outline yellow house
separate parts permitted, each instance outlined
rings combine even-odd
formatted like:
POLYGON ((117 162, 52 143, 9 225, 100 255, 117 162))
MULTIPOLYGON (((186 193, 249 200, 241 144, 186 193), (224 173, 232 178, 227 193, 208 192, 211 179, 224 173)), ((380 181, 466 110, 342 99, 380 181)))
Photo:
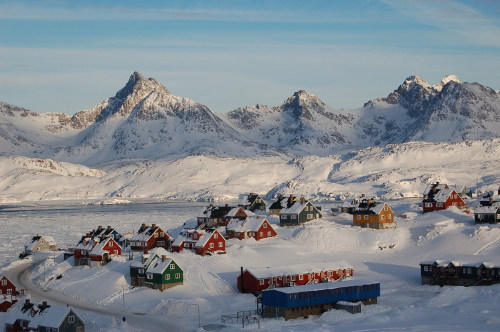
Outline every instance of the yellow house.
POLYGON ((377 203, 372 200, 366 200, 361 203, 352 213, 354 225, 366 228, 384 229, 389 228, 395 228, 394 217, 394 213, 387 203, 377 203))

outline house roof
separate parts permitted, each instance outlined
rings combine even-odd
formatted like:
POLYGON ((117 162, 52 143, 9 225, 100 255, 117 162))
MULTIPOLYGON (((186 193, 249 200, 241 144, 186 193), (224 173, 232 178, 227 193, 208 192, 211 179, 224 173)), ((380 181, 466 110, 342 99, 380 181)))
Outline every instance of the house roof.
POLYGON ((51 304, 45 307, 40 304, 17 302, 19 303, 10 309, 10 314, 5 322, 8 324, 14 324, 16 320, 20 319, 29 321, 29 328, 35 328, 39 326, 54 328, 58 328, 69 313, 73 314, 81 319, 81 317, 70 307, 51 304))
POLYGON ((121 248, 114 240, 114 239, 107 237, 109 238, 106 238, 99 243, 95 245, 92 249, 90 253, 92 255, 102 255, 107 252, 109 252, 109 251, 104 249, 105 246, 111 241, 115 243, 118 248, 119 246, 121 250, 121 248))
POLYGON ((229 230, 245 232, 252 231, 257 231, 262 225, 265 222, 270 223, 266 220, 268 219, 262 218, 250 217, 244 220, 233 220, 227 225, 226 229, 229 230))
POLYGON ((139 261, 135 260, 131 265, 130 263, 130 267, 141 268, 147 268, 156 257, 160 257, 164 255, 168 255, 168 253, 164 248, 158 247, 150 250, 149 253, 141 255, 139 261))
POLYGON ((477 214, 481 213, 484 214, 492 214, 497 213, 497 212, 500 208, 500 202, 494 202, 489 206, 483 206, 481 205, 475 209, 474 213, 477 214))
POLYGON ((250 193, 250 194, 242 198, 242 199, 238 205, 241 206, 249 206, 253 204, 257 198, 261 198, 260 197, 259 195, 254 193, 250 193))
POLYGON ((425 261, 420 262, 420 265, 431 265, 435 263, 439 266, 442 267, 449 265, 451 262, 454 266, 473 267, 478 267, 482 265, 488 268, 496 267, 500 268, 500 258, 488 256, 480 255, 474 255, 452 254, 428 254, 424 260, 425 261))
POLYGON ((220 238, 224 239, 225 242, 225 240, 222 236, 217 230, 212 230, 214 231, 208 231, 203 234, 195 244, 194 247, 197 248, 201 248, 205 246, 205 245, 210 239, 214 234, 218 234, 220 238))
POLYGON ((205 218, 223 218, 235 207, 227 206, 208 206, 202 210, 201 215, 200 217, 205 218))
MULTIPOLYGON (((146 226, 144 223, 140 228, 137 233, 133 235, 130 239, 130 241, 146 241, 157 231, 162 231, 160 227, 159 227, 155 225, 154 229, 152 224, 152 226, 146 226)), ((167 234, 166 232, 163 233, 167 234)))
POLYGON ((353 269, 352 265, 348 263, 344 260, 337 260, 333 261, 312 263, 307 263, 295 265, 277 266, 273 266, 264 268, 256 269, 245 269, 251 274, 258 279, 264 278, 268 278, 276 276, 294 275, 325 271, 344 269, 353 269))
MULTIPOLYGON (((290 197, 284 197, 280 196, 276 201, 272 203, 269 209, 282 209, 287 207, 289 202, 290 197)), ((295 201, 299 198, 296 198, 292 197, 293 201, 295 201)))
POLYGON ((307 205, 310 205, 314 206, 310 201, 303 199, 298 199, 300 200, 293 201, 293 203, 292 204, 288 204, 286 208, 281 209, 280 214, 297 214, 301 212, 307 205))
POLYGON ((331 282, 311 284, 298 286, 289 287, 285 287, 275 288, 262 291, 265 292, 273 292, 271 291, 283 293, 290 294, 301 292, 323 290, 330 289, 334 289, 353 286, 361 286, 366 285, 379 284, 379 282, 372 281, 364 279, 351 279, 338 282, 331 282))

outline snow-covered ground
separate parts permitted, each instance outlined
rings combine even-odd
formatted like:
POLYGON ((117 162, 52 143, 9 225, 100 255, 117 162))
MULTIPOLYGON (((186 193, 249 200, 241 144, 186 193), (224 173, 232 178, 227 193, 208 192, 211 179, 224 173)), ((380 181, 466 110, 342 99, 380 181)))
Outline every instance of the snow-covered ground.
MULTIPOLYGON (((127 256, 116 259, 102 268, 73 267, 70 259, 64 262, 59 252, 37 254, 30 258, 41 262, 32 268, 30 278, 37 285, 53 294, 64 295, 101 308, 124 310, 135 316, 162 318, 192 331, 198 330, 198 306, 200 311, 201 326, 219 326, 221 316, 256 308, 255 296, 237 292, 236 279, 241 267, 248 268, 330 261, 344 259, 354 267, 355 278, 368 279, 381 282, 381 294, 377 305, 363 307, 362 313, 354 315, 341 311, 330 311, 322 315, 286 321, 279 319, 265 319, 260 322, 260 329, 266 331, 402 331, 496 331, 500 330, 500 285, 476 287, 421 286, 419 263, 430 253, 459 254, 479 254, 494 257, 500 255, 500 227, 496 225, 474 225, 473 217, 454 209, 422 215, 419 199, 387 200, 395 212, 397 228, 384 230, 361 229, 353 226, 351 216, 347 214, 332 215, 328 212, 335 203, 325 201, 319 203, 326 217, 297 227, 279 227, 277 217, 267 218, 277 229, 280 238, 260 240, 228 240, 227 254, 202 257, 188 251, 169 254, 184 269, 184 285, 175 287, 163 292, 146 288, 130 288, 129 261, 127 256), (60 274, 64 276, 60 279, 54 278, 60 274)), ((123 233, 136 231, 142 223, 156 223, 174 236, 179 233, 185 223, 190 224, 208 202, 148 201, 132 199, 128 202, 119 201, 115 204, 102 204, 92 201, 20 203, 1 206, 0 211, 2 274, 21 264, 16 257, 30 237, 37 234, 52 235, 62 249, 76 243, 82 234, 95 227, 111 225, 123 233)), ((111 317, 83 311, 89 331, 137 331, 130 325, 124 324, 111 317)), ((257 324, 243 328, 237 324, 225 324, 219 327, 220 331, 257 330, 257 324)), ((0 324, 4 322, 6 314, 0 314, 0 324)), ((468 201, 474 207, 478 201, 468 201)))

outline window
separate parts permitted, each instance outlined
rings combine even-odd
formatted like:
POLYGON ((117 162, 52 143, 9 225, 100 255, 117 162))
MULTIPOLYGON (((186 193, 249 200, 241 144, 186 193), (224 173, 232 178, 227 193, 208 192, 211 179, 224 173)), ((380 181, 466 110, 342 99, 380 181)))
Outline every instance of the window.
POLYGON ((331 276, 329 277, 333 276, 333 271, 328 271, 328 276, 331 276))
POLYGON ((71 315, 72 316, 68 316, 68 322, 70 323, 74 323, 75 321, 75 316, 71 315))
POLYGON ((118 250, 114 250, 114 255, 118 255, 118 250))
POLYGON ((467 274, 472 274, 472 269, 471 268, 467 268, 467 274))
POLYGON ((385 220, 385 216, 383 215, 381 215, 381 220, 385 220))
POLYGON ((155 233, 154 236, 156 238, 158 238, 158 233, 155 233))
POLYGON ((197 233, 193 233, 193 239, 197 239, 198 235, 197 233))
POLYGON ((214 243, 210 243, 210 248, 214 248, 214 243))
POLYGON ((144 274, 144 269, 138 269, 138 273, 140 274, 144 274))
POLYGON ((307 219, 313 219, 313 214, 307 214, 307 219))
POLYGON ((439 207, 443 207, 443 203, 437 203, 436 206, 439 207))
POLYGON ((166 274, 165 277, 166 280, 170 280, 170 274, 166 274))
POLYGON ((259 236, 262 237, 263 237, 263 232, 259 232, 259 236))
POLYGON ((222 248, 223 246, 223 242, 219 242, 218 244, 219 248, 222 248))
POLYGON ((175 269, 175 264, 170 264, 170 269, 173 269, 171 270, 175 269))
POLYGON ((264 223, 263 226, 263 228, 267 228, 267 223, 264 223))
POLYGON ((272 234, 271 231, 268 231, 267 235, 269 238, 272 234))
POLYGON ((388 206, 385 206, 384 209, 384 211, 388 211, 388 206))
POLYGON ((361 215, 357 215, 357 220, 361 220, 361 215))
POLYGON ((297 219, 297 215, 296 214, 292 214, 294 215, 291 215, 291 219, 297 219))
POLYGON ((12 294, 12 289, 8 289, 6 290, 8 295, 12 294))
POLYGON ((147 273, 147 279, 153 279, 153 275, 151 273, 147 273))
POLYGON ((216 232, 214 235, 214 239, 218 239, 218 235, 216 232))
POLYGON ((7 285, 7 280, 3 279, 1 283, 3 287, 4 286, 7 285))
POLYGON ((431 203, 425 203, 425 207, 431 208, 432 206, 433 208, 433 204, 431 203))
POLYGON ((368 215, 364 215, 364 220, 368 220, 368 215))
POLYGON ((428 272, 429 268, 428 266, 424 266, 423 269, 425 272, 428 272))
POLYGON ((301 273, 299 276, 299 280, 303 280, 303 276, 301 273))
POLYGON ((284 215, 280 215, 280 219, 286 219, 286 216, 284 215))
POLYGON ((295 281, 295 276, 291 276, 291 281, 295 281))
POLYGON ((176 273, 175 276, 176 279, 180 279, 180 273, 176 273))
POLYGON ((165 246, 165 241, 157 241, 157 246, 161 246, 159 247, 165 246))
POLYGON ((160 232, 160 237, 165 237, 165 236, 164 232, 160 232))
POLYGON ((264 279, 259 279, 259 283, 260 285, 264 285, 264 279))
POLYGON ((109 243, 110 248, 111 247, 113 246, 113 242, 111 240, 109 243))
POLYGON ((390 214, 388 214, 387 217, 387 219, 392 219, 392 215, 390 214))

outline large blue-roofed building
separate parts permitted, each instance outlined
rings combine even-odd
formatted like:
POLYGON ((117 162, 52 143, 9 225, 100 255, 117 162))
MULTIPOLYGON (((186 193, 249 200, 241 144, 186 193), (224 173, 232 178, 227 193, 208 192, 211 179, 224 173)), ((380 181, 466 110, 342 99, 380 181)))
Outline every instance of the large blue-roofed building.
POLYGON ((340 282, 311 284, 302 286, 288 287, 265 290, 262 293, 262 312, 264 317, 283 317, 287 320, 310 315, 317 315, 336 307, 337 302, 357 302, 361 301, 365 305, 377 303, 377 299, 380 295, 380 283, 363 280, 350 280, 340 282))

